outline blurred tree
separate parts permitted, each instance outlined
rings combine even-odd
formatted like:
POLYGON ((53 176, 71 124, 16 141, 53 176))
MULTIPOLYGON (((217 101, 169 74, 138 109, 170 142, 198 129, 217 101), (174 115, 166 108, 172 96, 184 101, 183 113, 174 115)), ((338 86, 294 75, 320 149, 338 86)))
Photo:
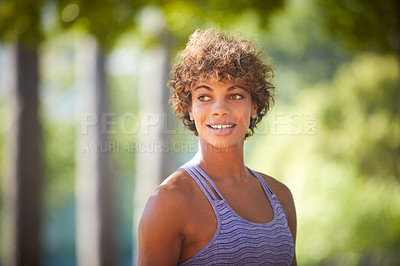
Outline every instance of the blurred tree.
MULTIPOLYGON (((398 62, 400 62, 400 2, 396 0, 368 1, 349 0, 315 0, 321 11, 325 20, 325 25, 327 29, 338 43, 342 42, 349 47, 356 50, 361 50, 379 53, 396 53, 398 58, 398 62)), ((397 88, 397 92, 394 94, 388 91, 391 96, 386 98, 387 102, 379 102, 383 106, 388 106, 389 117, 394 117, 396 122, 400 117, 400 84, 398 83, 397 88)), ((360 168, 367 169, 371 168, 371 149, 361 149, 359 154, 362 157, 359 164, 360 168)), ((395 152, 393 153, 397 158, 397 176, 400 180, 400 144, 397 138, 397 143, 394 144, 395 152)), ((370 97, 364 95, 363 99, 366 105, 374 105, 373 100, 378 100, 374 96, 370 97)), ((387 163, 387 156, 376 156, 375 154, 374 159, 380 160, 385 166, 387 163)), ((383 150, 388 145, 376 145, 374 150, 378 152, 383 150)), ((331 107, 328 112, 337 114, 339 112, 333 112, 331 107)), ((369 108, 369 113, 374 110, 369 108)), ((389 90, 387 86, 383 89, 389 90)), ((375 161, 374 165, 379 164, 375 161)), ((372 144, 371 147, 376 144, 372 144)))
POLYGON ((78 261, 79 265, 116 265, 116 243, 117 245, 115 222, 116 213, 113 198, 113 181, 109 166, 108 133, 107 116, 107 87, 105 67, 106 60, 98 43, 94 38, 90 38, 84 42, 81 42, 76 51, 77 57, 77 72, 79 88, 83 91, 80 101, 80 116, 82 124, 78 128, 78 134, 76 152, 76 205, 77 229, 76 233, 78 261))
POLYGON ((7 158, 6 159, 8 170, 4 180, 5 209, 4 234, 8 236, 3 238, 7 265, 41 265, 42 246, 40 241, 41 229, 41 186, 42 182, 41 169, 42 162, 39 145, 40 141, 40 125, 38 117, 38 110, 39 106, 38 91, 39 80, 38 75, 38 46, 42 39, 42 34, 40 26, 40 12, 44 1, 22 0, 8 0, 0 2, 0 37, 2 41, 9 42, 13 47, 13 63, 10 67, 11 87, 10 86, 9 113, 11 120, 11 128, 8 132, 7 158))
POLYGON ((108 101, 106 68, 107 62, 107 53, 111 50, 119 35, 134 25, 135 14, 144 3, 140 1, 121 1, 111 0, 97 1, 94 5, 93 1, 81 1, 59 0, 57 5, 60 21, 63 28, 79 28, 90 36, 87 41, 81 42, 77 56, 77 75, 80 88, 85 91, 85 99, 82 103, 81 115, 85 122, 85 131, 80 130, 78 134, 76 161, 77 235, 77 244, 78 264, 83 265, 115 265, 117 258, 115 218, 116 212, 113 200, 113 183, 109 163, 108 137, 107 112, 107 105, 108 101), (97 147, 95 150, 81 151, 85 144, 97 147))
MULTIPOLYGON (((169 141, 169 135, 163 134, 166 127, 166 117, 165 115, 168 111, 168 92, 165 87, 168 75, 168 58, 170 51, 168 40, 173 37, 165 33, 163 13, 160 8, 153 6, 144 8, 142 12, 140 22, 142 31, 147 32, 147 37, 142 39, 143 43, 147 44, 147 48, 143 49, 140 58, 140 68, 138 82, 139 87, 138 96, 138 115, 140 119, 139 134, 136 149, 134 149, 135 154, 135 180, 134 203, 133 217, 134 221, 133 239, 136 239, 137 226, 147 200, 166 175, 165 167, 167 158, 164 145, 169 141)), ((133 247, 133 254, 136 255, 137 243, 133 247)), ((136 262, 135 256, 133 261, 136 262)))

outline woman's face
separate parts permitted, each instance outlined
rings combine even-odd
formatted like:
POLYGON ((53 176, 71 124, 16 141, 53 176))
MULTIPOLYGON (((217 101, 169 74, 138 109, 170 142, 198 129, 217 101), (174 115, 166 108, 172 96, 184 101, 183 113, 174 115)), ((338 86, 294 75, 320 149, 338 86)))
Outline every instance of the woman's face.
POLYGON ((219 148, 227 148, 236 145, 243 144, 244 139, 249 127, 250 122, 250 118, 256 118, 257 112, 257 104, 253 103, 249 92, 243 87, 230 81, 225 81, 208 80, 194 84, 192 91, 192 103, 189 112, 192 120, 194 120, 199 136, 200 140, 219 148))

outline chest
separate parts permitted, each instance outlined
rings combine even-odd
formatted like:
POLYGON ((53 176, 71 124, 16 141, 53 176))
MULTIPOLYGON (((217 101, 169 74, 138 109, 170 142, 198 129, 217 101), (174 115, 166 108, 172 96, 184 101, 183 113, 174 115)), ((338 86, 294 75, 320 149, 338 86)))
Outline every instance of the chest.
POLYGON ((273 209, 271 203, 262 186, 259 182, 251 185, 239 187, 220 186, 221 188, 219 189, 229 206, 237 215, 245 220, 256 223, 264 223, 268 222, 272 220, 274 215, 273 209))
POLYGON ((186 262, 201 265, 267 265, 272 264, 289 265, 292 260, 294 252, 294 247, 292 237, 288 227, 283 209, 279 204, 275 196, 271 196, 273 208, 271 220, 264 220, 260 223, 250 221, 243 218, 243 213, 238 214, 225 200, 217 200, 213 202, 210 213, 200 207, 198 211, 199 215, 192 216, 197 220, 197 223, 193 223, 193 233, 186 236, 193 242, 182 249, 182 256, 180 262, 186 262))
POLYGON ((274 216, 274 212, 271 204, 261 185, 250 186, 238 188, 226 186, 224 187, 217 185, 219 190, 225 199, 224 202, 219 196, 216 202, 223 203, 224 206, 221 205, 213 207, 202 191, 196 192, 196 196, 193 202, 191 210, 188 214, 188 222, 184 232, 185 238, 182 249, 180 261, 184 261, 190 258, 208 244, 212 239, 216 233, 218 224, 216 212, 223 212, 228 211, 230 215, 235 217, 239 220, 248 221, 255 223, 263 223, 270 222, 274 216))

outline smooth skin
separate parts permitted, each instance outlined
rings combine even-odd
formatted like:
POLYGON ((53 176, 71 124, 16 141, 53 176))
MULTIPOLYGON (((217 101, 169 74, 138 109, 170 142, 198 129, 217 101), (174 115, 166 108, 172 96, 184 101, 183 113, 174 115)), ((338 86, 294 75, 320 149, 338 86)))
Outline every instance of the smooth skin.
MULTIPOLYGON (((221 193, 235 212, 244 219, 258 223, 265 223, 271 221, 274 214, 270 203, 258 179, 250 173, 244 164, 243 153, 244 138, 250 122, 250 117, 255 118, 257 114, 257 105, 252 102, 250 93, 246 91, 244 87, 229 81, 222 81, 208 80, 194 85, 192 91, 192 104, 189 111, 191 118, 195 123, 199 136, 199 150, 195 157, 195 161, 207 174, 214 182, 221 193), (214 129, 218 125, 229 125, 227 129, 214 129)), ((138 265, 176 265, 189 259, 210 241, 216 231, 217 223, 215 214, 209 202, 195 182, 186 171, 179 169, 164 181, 150 198, 147 203, 139 225, 139 256, 138 265)), ((280 202, 285 212, 294 241, 296 241, 296 213, 293 198, 289 189, 283 184, 270 176, 260 173, 280 202)), ((291 265, 297 265, 295 255, 291 265)))

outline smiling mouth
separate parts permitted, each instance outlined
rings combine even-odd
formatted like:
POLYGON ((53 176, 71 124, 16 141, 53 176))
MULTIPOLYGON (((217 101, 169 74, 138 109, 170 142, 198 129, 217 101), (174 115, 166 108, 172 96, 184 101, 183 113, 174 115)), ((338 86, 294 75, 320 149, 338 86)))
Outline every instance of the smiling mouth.
POLYGON ((220 130, 232 128, 235 126, 236 126, 236 124, 232 124, 230 125, 206 125, 209 127, 213 129, 220 130))

